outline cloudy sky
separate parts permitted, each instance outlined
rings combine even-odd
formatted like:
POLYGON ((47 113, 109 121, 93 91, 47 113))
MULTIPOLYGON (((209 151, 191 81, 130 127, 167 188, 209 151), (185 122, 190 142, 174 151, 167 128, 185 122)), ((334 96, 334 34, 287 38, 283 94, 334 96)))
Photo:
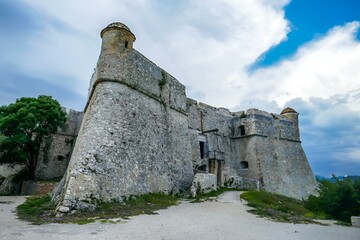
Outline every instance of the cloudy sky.
POLYGON ((89 81, 99 54, 101 42, 99 32, 111 22, 120 21, 128 25, 137 38, 134 47, 151 60, 170 73, 186 86, 188 96, 217 107, 226 107, 234 111, 255 108, 278 113, 287 105, 300 112, 300 123, 303 145, 315 174, 326 176, 360 173, 360 0, 307 0, 184 0, 180 1, 160 0, 61 0, 0 0, 0 105, 8 104, 23 96, 51 95, 67 108, 82 110, 85 105, 89 81))

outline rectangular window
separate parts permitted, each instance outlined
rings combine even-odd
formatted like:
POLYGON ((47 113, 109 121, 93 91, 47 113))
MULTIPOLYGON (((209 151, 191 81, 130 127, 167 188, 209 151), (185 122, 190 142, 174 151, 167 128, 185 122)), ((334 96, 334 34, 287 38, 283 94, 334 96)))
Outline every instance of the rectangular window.
POLYGON ((242 125, 240 127, 240 134, 241 136, 245 135, 245 127, 246 126, 242 125))
POLYGON ((203 159, 205 158, 205 142, 201 141, 199 141, 200 153, 200 158, 203 159))

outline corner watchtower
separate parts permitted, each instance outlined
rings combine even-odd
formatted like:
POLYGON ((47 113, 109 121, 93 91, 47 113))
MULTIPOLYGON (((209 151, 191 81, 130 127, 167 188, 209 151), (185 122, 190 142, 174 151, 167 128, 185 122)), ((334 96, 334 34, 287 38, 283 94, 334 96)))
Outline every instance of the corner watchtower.
POLYGON ((133 49, 133 42, 135 42, 136 38, 135 36, 128 27, 124 24, 120 22, 115 22, 110 24, 105 28, 101 31, 100 35, 102 39, 102 51, 105 51, 110 53, 114 53, 117 51, 123 52, 125 49, 129 49, 129 50, 133 49))
POLYGON ((131 31, 129 27, 122 23, 118 22, 115 22, 110 24, 105 28, 101 31, 100 35, 102 39, 102 43, 100 55, 98 59, 97 65, 95 73, 92 78, 90 84, 90 91, 89 96, 91 96, 91 93, 99 82, 112 80, 111 81, 121 82, 121 79, 125 79, 124 73, 126 73, 128 56, 134 53, 133 44, 136 39, 135 35, 131 31))
POLYGON ((299 113, 296 112, 293 108, 287 107, 285 109, 284 108, 280 114, 281 115, 290 120, 294 122, 297 128, 298 126, 298 117, 299 113))
POLYGON ((299 113, 294 110, 293 108, 287 107, 285 109, 284 108, 280 114, 281 115, 295 123, 295 136, 293 136, 299 140, 300 140, 299 119, 298 121, 298 119, 299 113))

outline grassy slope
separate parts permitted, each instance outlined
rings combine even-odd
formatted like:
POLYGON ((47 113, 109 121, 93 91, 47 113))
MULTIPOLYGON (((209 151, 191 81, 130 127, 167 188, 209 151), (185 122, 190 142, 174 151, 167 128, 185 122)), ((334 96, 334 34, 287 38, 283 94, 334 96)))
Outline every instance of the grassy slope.
POLYGON ((303 202, 298 200, 275 194, 262 191, 251 190, 242 194, 241 198, 248 201, 248 206, 255 208, 250 211, 260 216, 268 218, 275 221, 297 223, 318 223, 311 218, 315 215, 305 208, 303 202))

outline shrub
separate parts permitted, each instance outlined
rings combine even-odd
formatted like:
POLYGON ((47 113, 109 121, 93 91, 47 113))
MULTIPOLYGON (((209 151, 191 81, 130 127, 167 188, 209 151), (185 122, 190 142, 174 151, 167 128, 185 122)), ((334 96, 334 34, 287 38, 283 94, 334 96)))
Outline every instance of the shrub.
POLYGON ((305 202, 305 207, 317 214, 323 214, 328 215, 337 220, 347 222, 351 222, 351 216, 356 216, 360 214, 360 180, 344 179, 340 180, 335 177, 335 182, 330 182, 325 180, 321 181, 321 185, 319 193, 319 196, 310 196, 305 202))

